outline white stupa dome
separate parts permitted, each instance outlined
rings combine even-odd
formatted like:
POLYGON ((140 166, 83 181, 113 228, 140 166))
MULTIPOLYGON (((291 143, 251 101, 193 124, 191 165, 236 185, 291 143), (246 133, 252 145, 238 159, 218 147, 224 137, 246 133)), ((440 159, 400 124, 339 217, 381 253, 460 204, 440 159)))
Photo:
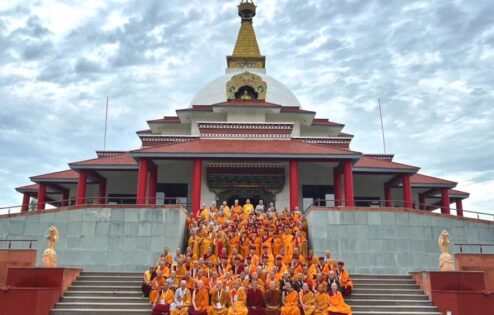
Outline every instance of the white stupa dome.
POLYGON ((296 97, 286 86, 276 79, 264 73, 265 69, 228 69, 227 73, 213 80, 200 89, 193 98, 190 105, 208 105, 215 104, 227 101, 226 84, 233 76, 243 72, 248 71, 260 76, 267 84, 266 102, 284 106, 302 106, 296 97))

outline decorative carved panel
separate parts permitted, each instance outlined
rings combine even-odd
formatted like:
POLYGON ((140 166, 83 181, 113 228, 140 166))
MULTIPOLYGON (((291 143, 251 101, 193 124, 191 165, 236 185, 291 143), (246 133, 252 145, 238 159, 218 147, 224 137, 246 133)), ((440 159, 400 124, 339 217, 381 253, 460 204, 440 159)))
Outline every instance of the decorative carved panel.
POLYGON ((235 99, 235 95, 239 90, 241 88, 247 86, 251 87, 257 94, 257 99, 262 100, 266 100, 267 87, 267 83, 259 76, 250 72, 246 71, 232 77, 226 84, 226 91, 228 100, 235 99))

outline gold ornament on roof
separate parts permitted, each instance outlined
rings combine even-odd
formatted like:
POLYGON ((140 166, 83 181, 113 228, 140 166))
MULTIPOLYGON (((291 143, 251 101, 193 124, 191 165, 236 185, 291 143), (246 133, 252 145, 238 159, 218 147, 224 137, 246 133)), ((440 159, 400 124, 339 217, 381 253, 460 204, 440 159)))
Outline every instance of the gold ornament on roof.
MULTIPOLYGON (((232 77, 226 84, 226 89, 227 99, 230 100, 238 98, 245 99, 244 96, 247 92, 246 90, 238 97, 235 97, 241 88, 250 87, 253 92, 258 96, 253 98, 261 100, 265 100, 267 91, 267 83, 260 76, 247 71, 246 71, 232 77)), ((252 94, 247 94, 252 100, 252 94)))

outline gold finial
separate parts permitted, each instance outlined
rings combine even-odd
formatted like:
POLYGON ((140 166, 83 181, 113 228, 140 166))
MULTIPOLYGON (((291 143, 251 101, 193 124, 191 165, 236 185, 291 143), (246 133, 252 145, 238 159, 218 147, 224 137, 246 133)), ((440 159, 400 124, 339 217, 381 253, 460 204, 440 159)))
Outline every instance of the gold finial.
POLYGON ((241 25, 232 56, 227 56, 227 60, 228 68, 265 68, 265 56, 262 56, 260 52, 252 22, 253 18, 256 14, 256 7, 252 0, 242 0, 238 7, 238 13, 241 18, 241 25))

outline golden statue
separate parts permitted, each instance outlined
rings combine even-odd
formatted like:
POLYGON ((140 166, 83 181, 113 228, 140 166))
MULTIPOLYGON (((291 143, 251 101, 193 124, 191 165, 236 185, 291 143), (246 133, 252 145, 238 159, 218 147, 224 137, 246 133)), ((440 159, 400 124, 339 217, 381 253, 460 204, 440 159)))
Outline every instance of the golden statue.
POLYGON ((250 100, 252 97, 248 94, 247 90, 244 90, 244 92, 242 96, 241 97, 242 100, 250 100))
POLYGON ((455 271, 454 267, 453 258, 451 254, 449 252, 449 244, 450 244, 448 231, 445 228, 441 233, 439 237, 438 241, 440 252, 441 253, 439 259, 439 267, 440 271, 455 271))
POLYGON ((55 248, 58 242, 59 238, 59 233, 58 229, 54 226, 50 226, 46 233, 46 237, 48 241, 48 245, 47 249, 44 250, 42 260, 43 267, 57 267, 57 254, 55 250, 55 248))

